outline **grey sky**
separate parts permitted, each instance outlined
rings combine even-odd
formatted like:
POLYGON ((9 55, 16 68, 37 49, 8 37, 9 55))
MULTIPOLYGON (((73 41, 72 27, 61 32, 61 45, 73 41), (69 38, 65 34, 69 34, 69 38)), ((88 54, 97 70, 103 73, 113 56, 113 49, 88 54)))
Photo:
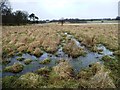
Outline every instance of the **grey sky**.
POLYGON ((11 5, 13 9, 13 11, 17 10, 21 10, 26 11, 30 14, 31 13, 35 13, 37 17, 38 16, 41 19, 60 19, 61 17, 68 18, 81 18, 79 19, 86 18, 116 18, 114 17, 118 16, 118 1, 120 0, 9 0, 11 3, 11 5))

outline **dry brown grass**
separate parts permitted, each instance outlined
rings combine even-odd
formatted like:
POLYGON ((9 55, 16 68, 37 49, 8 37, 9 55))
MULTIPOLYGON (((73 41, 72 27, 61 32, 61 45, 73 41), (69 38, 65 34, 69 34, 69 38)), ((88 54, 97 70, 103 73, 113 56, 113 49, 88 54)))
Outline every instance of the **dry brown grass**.
POLYGON ((83 48, 77 46, 74 40, 68 40, 66 44, 65 44, 63 48, 64 52, 68 54, 68 55, 73 57, 77 57, 81 55, 84 55, 85 53, 83 48))
POLYGON ((110 73, 110 71, 105 68, 103 64, 102 66, 101 64, 97 62, 98 63, 93 64, 92 67, 91 67, 88 69, 81 71, 78 76, 79 78, 79 80, 80 82, 83 87, 94 88, 115 88, 116 87, 113 82, 113 81, 109 75, 110 73))
POLYGON ((110 24, 104 25, 105 24, 87 25, 66 25, 62 26, 55 24, 46 25, 37 25, 19 26, 3 26, 3 34, 2 41, 3 47, 3 52, 7 57, 10 52, 15 53, 18 51, 21 52, 29 52, 32 54, 36 53, 35 52, 35 49, 38 48, 46 51, 47 52, 53 53, 57 51, 58 47, 59 43, 60 45, 60 40, 63 38, 57 34, 60 34, 57 32, 68 32, 75 36, 79 41, 83 41, 85 44, 89 46, 89 43, 91 46, 97 43, 101 43, 106 45, 109 49, 116 50, 118 49, 118 34, 117 25, 113 24, 108 25, 110 24), (94 35, 95 37, 94 41, 92 41, 94 35))
POLYGON ((69 63, 68 61, 63 61, 65 62, 60 62, 58 65, 53 67, 53 71, 61 77, 59 78, 70 78, 74 75, 74 71, 72 67, 69 63))

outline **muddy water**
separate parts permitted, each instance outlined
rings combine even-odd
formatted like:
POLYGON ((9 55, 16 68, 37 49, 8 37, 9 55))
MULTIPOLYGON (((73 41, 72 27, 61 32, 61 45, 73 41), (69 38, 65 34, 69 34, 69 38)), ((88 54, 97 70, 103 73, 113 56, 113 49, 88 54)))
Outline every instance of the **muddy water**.
POLYGON ((17 62, 19 62, 23 64, 24 66, 24 68, 22 72, 16 74, 8 72, 3 72, 3 77, 5 76, 16 75, 20 75, 24 74, 28 72, 33 72, 42 67, 49 66, 47 67, 52 67, 56 65, 57 65, 57 61, 61 60, 65 59, 63 60, 68 60, 73 67, 76 73, 80 71, 82 69, 86 67, 90 67, 88 66, 93 63, 98 62, 103 63, 99 60, 105 55, 108 55, 113 56, 113 52, 112 52, 105 47, 104 45, 100 44, 99 44, 97 48, 100 49, 104 50, 99 54, 100 53, 95 53, 88 50, 85 46, 81 46, 80 42, 75 39, 72 35, 67 35, 69 34, 65 33, 67 36, 68 37, 74 40, 77 46, 80 47, 84 48, 87 54, 85 55, 87 56, 80 56, 76 58, 69 57, 68 55, 64 53, 62 47, 60 47, 56 53, 57 54, 44 53, 42 56, 38 57, 37 57, 33 55, 31 55, 27 53, 23 54, 21 57, 25 58, 26 59, 31 59, 32 61, 29 65, 25 65, 24 62, 25 61, 19 61, 16 59, 21 56, 15 56, 8 59, 11 61, 8 65, 4 66, 3 64, 3 70, 6 66, 10 66, 17 62), (45 65, 41 64, 39 64, 39 62, 45 59, 47 58, 51 59, 51 62, 50 63, 45 65))

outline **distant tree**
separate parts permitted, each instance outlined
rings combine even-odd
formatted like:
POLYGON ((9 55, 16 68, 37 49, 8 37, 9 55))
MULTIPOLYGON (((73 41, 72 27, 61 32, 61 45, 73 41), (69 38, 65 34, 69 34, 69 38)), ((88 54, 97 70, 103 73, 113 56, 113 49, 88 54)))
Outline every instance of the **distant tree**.
POLYGON ((15 17, 15 21, 18 25, 27 23, 28 17, 28 13, 27 12, 18 10, 19 11, 14 12, 15 17))
POLYGON ((24 11, 19 11, 21 10, 14 12, 12 12, 11 6, 9 1, 7 0, 2 0, 0 3, 0 9, 2 17, 2 24, 5 25, 16 25, 20 24, 18 25, 22 24, 26 24, 28 20, 28 13, 24 11))
POLYGON ((29 15, 30 21, 33 23, 38 23, 39 18, 33 13, 29 15))
POLYGON ((0 11, 2 18, 2 23, 5 24, 10 24, 14 22, 13 17, 11 6, 9 1, 7 0, 2 0, 0 3, 0 11))
POLYGON ((36 23, 38 23, 39 18, 36 16, 35 17, 36 23))
POLYGON ((29 15, 29 16, 31 22, 31 18, 34 22, 35 20, 35 14, 33 13, 29 15))
POLYGON ((116 20, 120 20, 120 16, 118 16, 117 15, 116 20))
POLYGON ((35 19, 38 21, 39 18, 36 16, 35 15, 35 19))
POLYGON ((6 15, 11 14, 12 11, 10 3, 8 0, 2 0, 0 3, 0 7, 1 15, 6 15))

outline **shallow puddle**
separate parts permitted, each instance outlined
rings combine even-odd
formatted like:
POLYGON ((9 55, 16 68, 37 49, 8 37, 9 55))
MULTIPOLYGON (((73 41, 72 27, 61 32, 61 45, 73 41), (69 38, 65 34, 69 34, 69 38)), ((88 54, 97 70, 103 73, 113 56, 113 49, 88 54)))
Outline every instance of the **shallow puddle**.
POLYGON ((5 66, 4 64, 3 66, 3 70, 6 66, 10 66, 17 62, 23 63, 22 64, 26 67, 24 67, 23 71, 20 71, 22 72, 16 74, 8 72, 4 72, 2 73, 3 77, 5 76, 16 75, 20 75, 24 74, 28 72, 33 72, 42 67, 49 66, 47 67, 52 67, 56 65, 57 65, 57 61, 60 60, 68 60, 73 67, 75 71, 75 72, 79 72, 80 70, 84 68, 89 67, 89 65, 93 63, 98 62, 102 63, 103 62, 99 60, 103 57, 101 56, 108 55, 113 56, 113 52, 112 52, 105 47, 104 45, 100 44, 99 44, 97 48, 100 49, 104 50, 100 53, 96 53, 89 51, 86 47, 82 46, 81 46, 80 42, 79 42, 71 35, 66 34, 68 33, 64 33, 68 36, 66 37, 71 37, 75 42, 78 47, 80 47, 84 48, 87 54, 85 55, 87 56, 80 56, 76 58, 69 57, 68 55, 63 52, 62 48, 61 46, 55 54, 45 53, 41 56, 39 57, 37 57, 33 55, 31 55, 27 53, 23 54, 22 57, 26 59, 31 59, 32 61, 29 65, 25 65, 24 62, 25 61, 18 61, 17 58, 21 56, 15 56, 8 59, 11 61, 11 62, 5 66), (39 62, 45 59, 47 58, 51 59, 51 62, 48 64, 39 64, 39 62))

